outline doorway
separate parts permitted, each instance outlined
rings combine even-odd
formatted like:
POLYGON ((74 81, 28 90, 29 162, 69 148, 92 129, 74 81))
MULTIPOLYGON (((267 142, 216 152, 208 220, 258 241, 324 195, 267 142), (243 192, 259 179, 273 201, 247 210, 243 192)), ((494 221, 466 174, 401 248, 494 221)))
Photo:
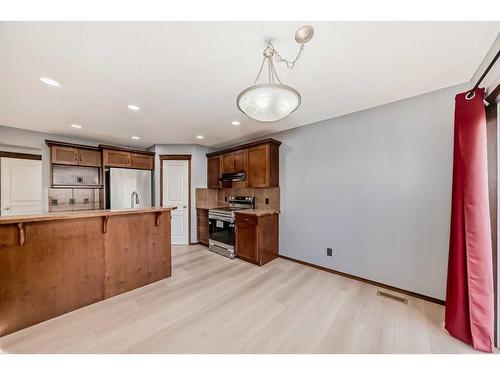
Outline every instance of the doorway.
POLYGON ((171 236, 172 245, 186 245, 190 243, 191 235, 191 155, 160 155, 160 200, 162 206, 169 206, 174 205, 178 208, 172 211, 171 236))
POLYGON ((36 155, 5 152, 0 152, 0 215, 3 216, 27 214, 35 214, 42 213, 43 200, 42 195, 42 163, 40 155, 36 155))

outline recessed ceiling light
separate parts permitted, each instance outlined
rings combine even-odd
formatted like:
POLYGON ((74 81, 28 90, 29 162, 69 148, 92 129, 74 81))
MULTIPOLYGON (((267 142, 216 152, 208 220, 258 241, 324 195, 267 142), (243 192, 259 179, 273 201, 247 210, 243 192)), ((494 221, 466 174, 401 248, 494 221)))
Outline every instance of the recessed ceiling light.
POLYGON ((40 77, 40 80, 44 83, 51 86, 55 87, 59 87, 61 86, 60 83, 50 78, 44 77, 40 77))
POLYGON ((131 138, 135 140, 139 140, 141 138, 138 136, 131 136, 131 138))
POLYGON ((132 104, 127 106, 129 107, 128 108, 135 111, 139 111, 140 109, 140 107, 136 105, 132 104))
POLYGON ((240 122, 238 121, 232 121, 232 125, 238 126, 239 124, 240 126, 240 122))
POLYGON ((204 139, 204 136, 202 135, 197 135, 196 138, 199 139, 204 139))
POLYGON ((77 124, 71 124, 70 126, 74 128, 82 129, 81 128, 83 127, 81 125, 77 124))

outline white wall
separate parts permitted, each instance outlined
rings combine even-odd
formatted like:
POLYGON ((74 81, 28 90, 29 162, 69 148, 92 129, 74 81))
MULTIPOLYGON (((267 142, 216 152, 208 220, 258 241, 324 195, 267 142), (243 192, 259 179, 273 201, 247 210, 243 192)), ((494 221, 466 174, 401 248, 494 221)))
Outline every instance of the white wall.
POLYGON ((196 211, 195 192, 195 188, 206 188, 207 184, 206 153, 213 151, 213 149, 208 147, 197 145, 166 145, 156 145, 150 148, 150 150, 156 152, 155 169, 154 195, 156 204, 160 204, 160 164, 159 155, 177 154, 187 154, 192 156, 191 163, 191 241, 196 243, 197 239, 196 211))
POLYGON ((50 150, 45 143, 46 139, 83 144, 90 145, 97 145, 96 143, 79 138, 72 138, 14 128, 0 126, 0 151, 6 151, 23 153, 36 154, 42 155, 42 168, 43 210, 48 211, 48 191, 50 184, 50 150))
POLYGON ((271 135, 284 143, 280 148, 280 186, 281 190, 280 253, 290 257, 444 300, 446 285, 451 197, 454 101, 454 95, 467 89, 469 85, 460 85, 424 95, 271 135), (326 247, 333 247, 333 257, 326 257, 326 247))

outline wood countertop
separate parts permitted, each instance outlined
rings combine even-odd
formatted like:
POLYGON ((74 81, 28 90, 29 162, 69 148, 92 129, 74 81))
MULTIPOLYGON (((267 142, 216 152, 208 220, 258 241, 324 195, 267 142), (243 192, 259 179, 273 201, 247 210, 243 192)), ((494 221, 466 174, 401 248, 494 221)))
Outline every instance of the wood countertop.
MULTIPOLYGON (((235 210, 234 213, 249 215, 258 216, 264 216, 276 214, 280 214, 280 208, 271 205, 267 207, 258 207, 253 209, 249 209, 235 210)), ((223 201, 218 203, 210 204, 201 204, 196 206, 196 209, 201 209, 208 210, 217 208, 222 207, 226 207, 229 205, 223 201)))
POLYGON ((107 209, 64 212, 52 212, 39 214, 6 216, 0 217, 0 225, 5 224, 12 224, 33 222, 76 219, 94 217, 101 217, 123 215, 139 214, 171 211, 177 208, 176 206, 168 206, 166 207, 155 207, 135 209, 131 209, 111 210, 107 209))

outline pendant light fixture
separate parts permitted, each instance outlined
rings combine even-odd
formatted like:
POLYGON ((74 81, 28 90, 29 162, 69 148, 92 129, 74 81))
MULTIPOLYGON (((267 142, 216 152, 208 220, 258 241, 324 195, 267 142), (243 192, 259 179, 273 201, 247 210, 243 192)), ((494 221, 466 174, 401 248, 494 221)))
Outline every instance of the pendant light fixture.
POLYGON ((311 26, 303 26, 295 32, 295 39, 300 45, 299 51, 294 60, 290 61, 281 57, 270 41, 267 42, 267 46, 263 52, 263 60, 256 79, 253 85, 247 88, 240 93, 237 98, 237 105, 239 110, 255 120, 263 122, 270 122, 282 119, 297 109, 300 105, 301 101, 301 97, 298 91, 291 87, 282 83, 278 76, 273 63, 273 57, 278 62, 284 62, 289 69, 293 69, 304 48, 304 44, 308 42, 313 37, 314 31, 311 26), (268 80, 264 83, 257 83, 266 67, 268 80))

